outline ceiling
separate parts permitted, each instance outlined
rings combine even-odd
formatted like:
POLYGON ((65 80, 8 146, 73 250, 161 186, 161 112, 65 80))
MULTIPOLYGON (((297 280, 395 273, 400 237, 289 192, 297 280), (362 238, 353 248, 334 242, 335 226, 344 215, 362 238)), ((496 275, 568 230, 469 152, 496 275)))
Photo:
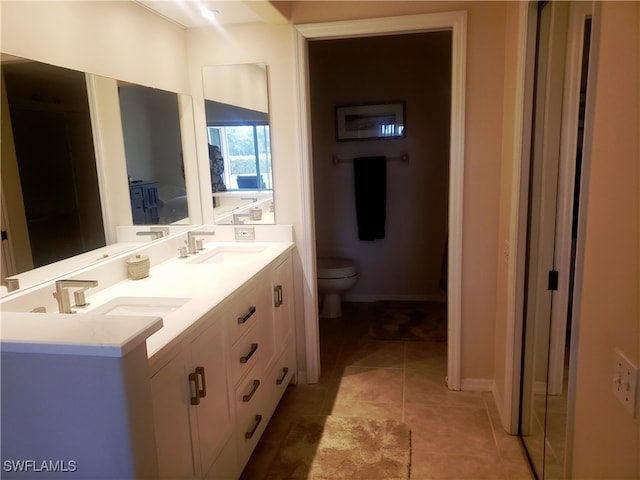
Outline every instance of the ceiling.
POLYGON ((286 21, 267 0, 253 0, 249 1, 235 0, 221 0, 216 1, 208 0, 134 0, 135 2, 176 23, 186 28, 195 28, 244 23, 262 22, 271 23, 281 23, 286 21), (208 12, 215 12, 215 19, 207 18, 201 13, 202 9, 208 12))

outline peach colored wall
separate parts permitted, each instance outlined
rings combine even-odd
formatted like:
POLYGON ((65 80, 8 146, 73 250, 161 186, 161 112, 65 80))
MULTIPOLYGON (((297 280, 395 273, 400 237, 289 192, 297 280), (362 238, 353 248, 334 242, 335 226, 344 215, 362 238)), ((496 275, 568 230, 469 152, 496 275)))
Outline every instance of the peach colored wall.
POLYGON ((463 10, 467 10, 467 62, 465 156, 465 176, 462 267, 462 357, 461 362, 463 385, 465 379, 483 379, 491 381, 494 377, 494 340, 495 330, 499 208, 502 138, 503 92, 504 76, 505 2, 306 2, 295 2, 291 7, 291 19, 295 24, 463 10))
POLYGON ((633 419, 613 396, 611 384, 615 348, 620 348, 636 365, 640 364, 640 307, 639 303, 640 247, 640 4, 636 2, 621 3, 602 2, 601 23, 588 199, 582 297, 580 305, 577 382, 573 460, 573 478, 605 478, 628 479, 640 477, 640 411, 633 419))

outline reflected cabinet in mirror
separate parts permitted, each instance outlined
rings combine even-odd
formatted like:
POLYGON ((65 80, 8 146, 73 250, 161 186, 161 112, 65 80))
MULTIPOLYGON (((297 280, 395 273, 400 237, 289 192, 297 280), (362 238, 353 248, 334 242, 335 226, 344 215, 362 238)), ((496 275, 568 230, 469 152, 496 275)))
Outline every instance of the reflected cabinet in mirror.
POLYGON ((178 94, 144 86, 118 82, 118 91, 122 124, 133 224, 138 225, 188 223, 188 209, 178 101, 178 94))
POLYGON ((210 172, 215 222, 219 224, 271 224, 275 223, 274 212, 270 132, 269 123, 267 68, 265 64, 241 64, 233 65, 208 66, 203 68, 203 78, 210 172))

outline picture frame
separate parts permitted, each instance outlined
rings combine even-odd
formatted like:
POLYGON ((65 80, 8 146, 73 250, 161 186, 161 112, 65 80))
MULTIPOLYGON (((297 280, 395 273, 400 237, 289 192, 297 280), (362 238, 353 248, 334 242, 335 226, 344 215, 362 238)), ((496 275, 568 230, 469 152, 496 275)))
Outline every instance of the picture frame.
POLYGON ((390 102, 384 103, 336 106, 336 137, 338 141, 343 141, 390 138, 403 138, 405 134, 405 102, 390 102))

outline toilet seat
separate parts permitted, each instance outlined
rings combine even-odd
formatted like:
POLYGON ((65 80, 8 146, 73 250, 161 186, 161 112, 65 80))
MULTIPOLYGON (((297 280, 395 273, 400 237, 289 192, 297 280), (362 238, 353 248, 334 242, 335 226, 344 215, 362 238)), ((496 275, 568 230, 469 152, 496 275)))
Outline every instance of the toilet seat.
POLYGON ((317 268, 317 279, 336 279, 356 277, 357 273, 353 264, 350 260, 342 259, 325 258, 323 259, 318 259, 317 268))

